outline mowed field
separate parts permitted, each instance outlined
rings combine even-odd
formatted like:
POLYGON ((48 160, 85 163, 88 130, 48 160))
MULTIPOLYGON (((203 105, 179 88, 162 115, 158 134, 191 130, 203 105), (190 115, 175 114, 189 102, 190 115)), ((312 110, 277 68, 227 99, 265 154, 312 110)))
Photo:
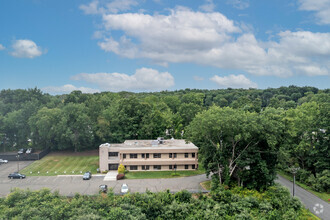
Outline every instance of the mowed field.
POLYGON ((66 152, 57 152, 51 153, 46 156, 40 160, 33 163, 19 172, 29 176, 46 176, 67 175, 71 175, 82 174, 87 171, 91 171, 92 173, 96 173, 96 171, 99 166, 99 156, 93 151, 79 153, 66 152))

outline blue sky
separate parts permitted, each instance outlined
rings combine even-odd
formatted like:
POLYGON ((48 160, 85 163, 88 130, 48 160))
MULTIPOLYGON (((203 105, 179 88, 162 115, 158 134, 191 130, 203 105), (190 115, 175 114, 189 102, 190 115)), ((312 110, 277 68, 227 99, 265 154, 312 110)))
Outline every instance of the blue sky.
POLYGON ((0 89, 37 88, 52 94, 64 94, 78 89, 87 93, 106 91, 155 91, 191 88, 209 89, 226 88, 274 88, 291 85, 329 88, 330 78, 330 0, 271 0, 267 1, 247 0, 174 0, 59 0, 55 1, 45 0, 1 0, 0 5, 0 89))

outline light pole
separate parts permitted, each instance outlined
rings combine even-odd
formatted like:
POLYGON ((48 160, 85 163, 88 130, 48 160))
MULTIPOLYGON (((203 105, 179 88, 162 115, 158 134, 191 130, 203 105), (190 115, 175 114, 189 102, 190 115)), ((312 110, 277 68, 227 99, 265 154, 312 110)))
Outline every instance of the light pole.
POLYGON ((19 155, 20 157, 19 153, 16 157, 17 157, 17 162, 18 172, 19 174, 19 155))
POLYGON ((293 175, 293 198, 295 194, 295 176, 298 171, 299 169, 300 171, 300 167, 291 167, 290 170, 293 175))

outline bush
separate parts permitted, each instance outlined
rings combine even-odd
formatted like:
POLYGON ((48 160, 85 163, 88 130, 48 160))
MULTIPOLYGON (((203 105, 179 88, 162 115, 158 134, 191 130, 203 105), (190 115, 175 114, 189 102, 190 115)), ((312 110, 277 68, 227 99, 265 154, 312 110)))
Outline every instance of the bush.
POLYGON ((126 169, 125 170, 125 166, 122 164, 120 164, 118 168, 118 173, 120 174, 124 174, 126 169))
POLYGON ((117 174, 116 180, 117 178, 117 180, 124 179, 125 175, 124 173, 121 173, 117 174))
POLYGON ((178 173, 171 173, 171 176, 180 176, 180 174, 178 173))
POLYGON ((298 182, 299 181, 302 183, 308 184, 306 183, 308 183, 308 179, 311 174, 311 172, 303 169, 301 169, 297 172, 296 177, 298 182))
POLYGON ((330 191, 330 170, 325 170, 321 173, 317 173, 316 176, 316 181, 312 186, 315 190, 321 192, 325 192, 329 193, 330 191))
POLYGON ((192 197, 191 193, 186 190, 182 190, 182 191, 176 193, 175 196, 176 201, 180 203, 181 202, 185 203, 189 203, 192 197))

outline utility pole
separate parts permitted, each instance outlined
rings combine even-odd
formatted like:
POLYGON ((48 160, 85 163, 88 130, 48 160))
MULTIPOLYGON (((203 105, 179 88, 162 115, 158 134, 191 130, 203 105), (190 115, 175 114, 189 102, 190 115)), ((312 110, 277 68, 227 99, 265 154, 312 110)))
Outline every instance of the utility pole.
POLYGON ((299 169, 300 171, 300 167, 291 167, 290 170, 293 175, 293 198, 295 195, 295 176, 298 171, 299 169))
POLYGON ((19 172, 19 157, 20 155, 19 154, 16 156, 18 160, 17 161, 18 172, 17 170, 18 174, 19 172))

